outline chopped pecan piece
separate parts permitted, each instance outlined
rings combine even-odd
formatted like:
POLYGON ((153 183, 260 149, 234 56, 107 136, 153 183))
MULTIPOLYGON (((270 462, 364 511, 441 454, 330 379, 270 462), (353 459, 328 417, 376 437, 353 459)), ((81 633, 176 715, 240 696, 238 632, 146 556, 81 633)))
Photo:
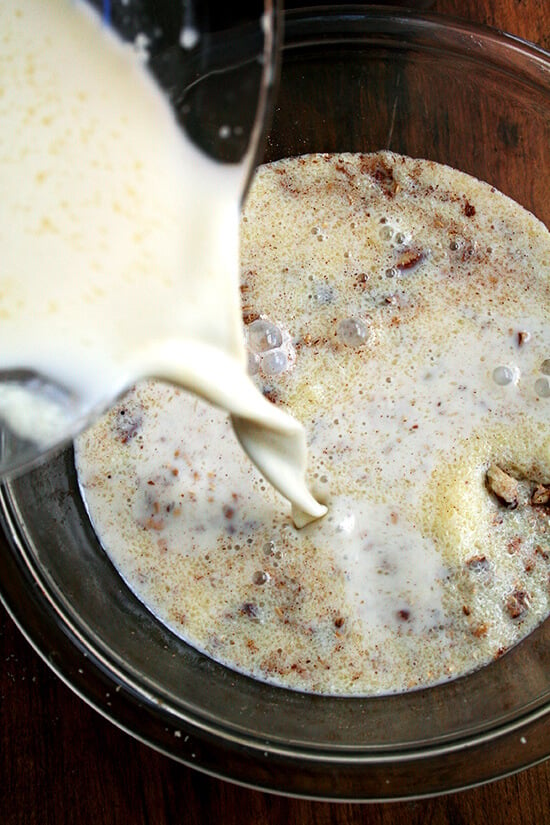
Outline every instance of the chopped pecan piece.
POLYGON ((248 306, 244 306, 242 312, 243 322, 245 326, 248 326, 260 318, 260 314, 252 309, 248 306))
POLYGON ((505 607, 511 618, 514 619, 521 617, 528 609, 530 605, 530 593, 520 589, 515 589, 506 599, 505 607))
POLYGON ((400 272, 413 270, 423 262, 426 256, 425 252, 417 248, 409 248, 404 250, 396 264, 396 267, 400 272))
POLYGON ((544 560, 548 560, 549 556, 548 552, 547 552, 543 549, 541 545, 537 544, 535 548, 535 555, 540 555, 544 560))
POLYGON ((493 493, 498 500, 506 504, 511 510, 518 506, 518 481, 505 472, 496 465, 491 465, 488 470, 486 476, 486 483, 489 491, 493 493))
POLYGON ((550 486, 539 484, 535 490, 532 494, 531 499, 531 504, 537 506, 546 505, 550 505, 550 486))
POLYGON ((383 159, 370 156, 366 156, 361 159, 360 168, 361 173, 371 176, 378 184, 386 196, 390 197, 394 197, 396 184, 393 174, 393 167, 383 159))
POLYGON ((486 572, 489 568, 489 563, 484 555, 479 555, 470 558, 466 562, 466 566, 471 570, 475 572, 486 572))
POLYGON ((246 616, 252 619, 257 619, 259 615, 259 610, 257 604, 247 602, 242 604, 239 610, 240 615, 246 616))

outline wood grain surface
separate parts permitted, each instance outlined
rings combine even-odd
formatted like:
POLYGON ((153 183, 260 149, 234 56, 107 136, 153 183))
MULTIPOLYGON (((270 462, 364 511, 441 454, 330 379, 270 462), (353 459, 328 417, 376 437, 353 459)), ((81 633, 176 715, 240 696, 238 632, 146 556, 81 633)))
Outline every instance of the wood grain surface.
MULTIPOLYGON (((482 825, 550 825, 550 761, 503 780, 473 790, 417 802, 359 805, 300 801, 245 789, 200 774, 156 753, 113 726, 85 704, 51 672, 17 630, 5 611, 0 607, 0 825, 96 825, 144 825, 221 823, 225 825, 252 823, 338 825, 482 825)), ((550 49, 550 0, 421 0, 415 4, 412 0, 407 4, 499 27, 550 49)))

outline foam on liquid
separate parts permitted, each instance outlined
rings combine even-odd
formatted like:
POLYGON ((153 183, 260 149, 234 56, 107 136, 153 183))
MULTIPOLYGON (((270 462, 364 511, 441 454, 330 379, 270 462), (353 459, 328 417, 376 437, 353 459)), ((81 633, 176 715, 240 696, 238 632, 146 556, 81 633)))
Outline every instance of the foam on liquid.
POLYGON ((550 509, 531 500, 537 484, 550 485, 550 402, 541 385, 549 374, 550 234, 533 216, 491 187, 448 167, 386 153, 370 155, 315 155, 281 161, 258 170, 242 217, 241 284, 250 368, 259 388, 306 423, 310 482, 331 505, 325 519, 295 531, 281 501, 244 459, 224 419, 185 393, 158 383, 142 384, 78 444, 77 465, 85 501, 101 542, 133 590, 173 630, 217 660, 271 683, 319 693, 374 694, 430 685, 488 663, 533 629, 549 612, 550 509), (517 508, 505 507, 486 486, 487 470, 495 463, 520 480, 517 508))
POLYGON ((63 0, 11 0, 0 5, 0 369, 25 368, 53 380, 73 394, 73 407, 61 408, 53 397, 37 396, 34 416, 28 413, 33 394, 14 384, 0 386, 0 413, 15 431, 46 446, 64 436, 94 410, 103 408, 139 377, 153 375, 177 382, 229 411, 241 443, 269 480, 292 500, 298 524, 324 514, 303 483, 306 449, 302 426, 265 400, 246 376, 238 291, 238 223, 244 168, 220 166, 202 155, 179 131, 168 105, 146 73, 139 55, 116 39, 84 5, 63 0))

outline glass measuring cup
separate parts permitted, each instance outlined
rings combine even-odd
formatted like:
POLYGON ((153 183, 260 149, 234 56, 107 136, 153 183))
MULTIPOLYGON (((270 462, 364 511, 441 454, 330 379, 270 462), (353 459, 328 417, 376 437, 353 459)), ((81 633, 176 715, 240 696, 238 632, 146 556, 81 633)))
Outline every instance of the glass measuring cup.
MULTIPOLYGON (((112 28, 121 39, 133 47, 168 100, 180 127, 193 145, 223 168, 232 167, 235 187, 244 195, 251 175, 267 109, 273 75, 275 16, 272 0, 254 0, 244 3, 218 4, 209 0, 154 0, 88 0, 107 30, 112 28)), ((48 369, 48 362, 21 337, 22 345, 18 353, 8 352, 10 325, 1 323, 3 312, 14 311, 14 303, 7 307, 5 293, 17 288, 17 276, 0 263, 0 430, 1 434, 0 477, 24 470, 42 456, 76 435, 140 375, 120 374, 116 381, 99 376, 95 393, 83 393, 77 383, 60 379, 61 372, 48 369)), ((12 232, 18 217, 7 194, 11 178, 2 179, 0 163, 0 210, 5 209, 0 245, 15 261, 24 250, 15 249, 16 244, 24 245, 24 236, 12 232)), ((41 182, 23 163, 17 169, 18 206, 31 210, 41 182)), ((0 103, 0 156, 26 137, 23 125, 15 133, 9 113, 0 103)), ((0 47, 0 86, 10 84, 10 63, 6 48, 0 47)), ((79 168, 74 168, 74 192, 82 186, 79 168)), ((46 279, 40 301, 47 302, 50 298, 46 279)), ((40 14, 48 15, 52 9, 35 3, 40 14)), ((65 14, 75 13, 68 1, 65 14)), ((44 267, 44 260, 36 260, 36 267, 44 267)), ((30 4, 21 3, 23 15, 30 4)), ((69 339, 64 344, 69 351, 72 343, 69 339)), ((65 139, 72 140, 69 127, 65 139)), ((67 111, 73 101, 66 100, 67 111)), ((111 128, 107 119, 103 128, 111 128)))

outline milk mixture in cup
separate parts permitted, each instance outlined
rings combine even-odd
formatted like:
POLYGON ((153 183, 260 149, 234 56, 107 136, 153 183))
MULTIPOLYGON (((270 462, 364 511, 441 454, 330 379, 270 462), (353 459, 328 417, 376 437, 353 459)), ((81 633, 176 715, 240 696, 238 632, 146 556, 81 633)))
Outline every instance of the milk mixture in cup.
POLYGON ((370 155, 314 155, 280 161, 259 169, 241 220, 241 291, 250 373, 265 396, 305 424, 310 451, 308 478, 317 497, 329 505, 328 516, 298 531, 293 525, 288 505, 246 460, 224 413, 174 387, 152 382, 140 384, 77 444, 76 460, 83 497, 101 543, 132 590, 173 631, 221 663, 274 684, 323 694, 377 694, 427 686, 468 672, 498 657, 548 616, 550 556, 550 234, 538 220, 493 188, 449 167, 383 152, 370 155))
MULTIPOLYGON (((239 299, 238 236, 240 201, 251 158, 247 155, 240 164, 220 164, 203 154, 178 126, 171 106, 145 68, 142 39, 124 44, 85 3, 69 0, 14 0, 0 4, 0 289, 0 427, 15 434, 37 454, 61 443, 141 377, 154 375, 192 389, 228 411, 242 445, 273 485, 292 501, 294 521, 301 525, 325 514, 325 508, 314 500, 305 484, 306 442, 302 425, 264 399, 247 375, 239 299)), ((9 439, 1 440, 0 473, 10 458, 9 439)))

